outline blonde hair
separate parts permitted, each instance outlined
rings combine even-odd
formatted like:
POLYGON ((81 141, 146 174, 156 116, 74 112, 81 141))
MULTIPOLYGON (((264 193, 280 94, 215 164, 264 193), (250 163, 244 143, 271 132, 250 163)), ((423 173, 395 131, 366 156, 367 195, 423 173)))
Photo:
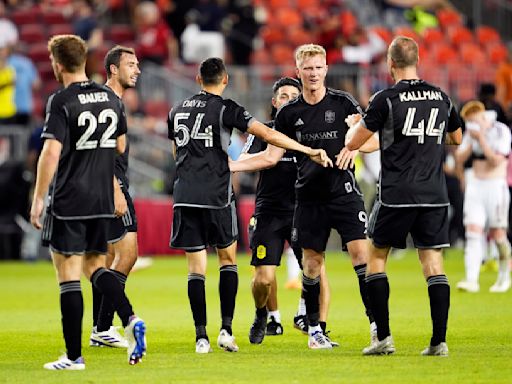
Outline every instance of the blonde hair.
POLYGON ((465 120, 471 115, 481 112, 485 111, 485 106, 482 102, 475 100, 471 100, 464 104, 464 105, 460 112, 460 116, 465 120))
POLYGON ((305 44, 300 46, 296 49, 294 54, 297 67, 301 63, 306 59, 314 56, 319 55, 326 57, 326 50, 322 46, 315 44, 305 44))
POLYGON ((411 38, 403 36, 397 36, 391 43, 388 49, 388 55, 395 64, 397 68, 404 68, 412 66, 416 66, 418 62, 418 46, 415 40, 411 38))

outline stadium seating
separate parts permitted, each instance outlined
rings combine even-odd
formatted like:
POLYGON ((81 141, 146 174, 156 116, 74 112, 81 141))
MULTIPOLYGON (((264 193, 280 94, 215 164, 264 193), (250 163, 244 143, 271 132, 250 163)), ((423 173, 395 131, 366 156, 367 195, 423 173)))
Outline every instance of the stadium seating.
POLYGON ((20 26, 20 40, 28 44, 40 43, 47 40, 47 35, 45 25, 37 23, 35 24, 25 24, 20 26))

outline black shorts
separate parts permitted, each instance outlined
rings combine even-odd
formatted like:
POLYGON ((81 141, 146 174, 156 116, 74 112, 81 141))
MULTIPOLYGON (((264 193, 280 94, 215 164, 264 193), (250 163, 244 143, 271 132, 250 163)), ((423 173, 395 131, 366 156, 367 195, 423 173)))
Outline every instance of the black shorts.
MULTIPOLYGON (((249 241, 252 254, 251 265, 257 266, 262 265, 272 265, 279 266, 286 241, 291 245, 291 236, 293 220, 293 216, 277 216, 270 214, 259 214, 255 217, 252 217, 249 224, 249 241)), ((302 259, 302 252, 300 248, 292 248, 300 266, 302 259)))
POLYGON ((172 230, 170 243, 170 247, 178 249, 182 249, 189 252, 195 252, 205 249, 209 246, 220 248, 226 248, 238 239, 238 229, 235 203, 233 201, 229 206, 219 209, 215 209, 188 207, 174 207, 172 230))
POLYGON ((411 233, 415 248, 425 249, 449 247, 449 230, 448 207, 390 207, 382 206, 380 202, 376 201, 372 210, 369 221, 369 236, 376 247, 383 247, 406 248, 406 240, 408 233, 411 233))
POLYGON ((354 240, 366 239, 366 235, 367 217, 362 197, 355 193, 339 197, 328 202, 306 203, 298 202, 295 210, 292 237, 293 246, 298 246, 304 249, 312 249, 318 252, 324 252, 326 248, 327 242, 332 228, 336 230, 340 235, 344 245, 354 240))
POLYGON ((66 255, 70 255, 92 253, 103 254, 107 254, 107 235, 112 219, 108 218, 98 218, 78 220, 62 220, 57 218, 50 214, 46 215, 44 222, 42 234, 43 245, 50 246, 50 250, 66 255))
POLYGON ((122 239, 126 234, 128 232, 137 232, 137 221, 133 201, 127 189, 124 185, 121 185, 121 190, 123 191, 125 198, 127 202, 127 212, 121 217, 112 219, 110 227, 108 233, 108 243, 115 243, 122 239))

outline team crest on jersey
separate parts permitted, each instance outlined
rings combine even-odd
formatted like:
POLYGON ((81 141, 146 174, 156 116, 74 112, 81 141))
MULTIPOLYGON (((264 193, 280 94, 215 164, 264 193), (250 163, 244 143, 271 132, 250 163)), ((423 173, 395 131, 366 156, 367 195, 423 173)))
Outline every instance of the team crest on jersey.
POLYGON ((335 122, 335 112, 331 110, 329 110, 325 112, 325 122, 330 124, 335 122))
POLYGON ((298 232, 297 228, 292 228, 291 236, 291 240, 292 242, 296 242, 298 239, 298 232))
POLYGON ((266 247, 262 245, 259 245, 257 248, 257 258, 260 259, 264 259, 266 256, 266 247))

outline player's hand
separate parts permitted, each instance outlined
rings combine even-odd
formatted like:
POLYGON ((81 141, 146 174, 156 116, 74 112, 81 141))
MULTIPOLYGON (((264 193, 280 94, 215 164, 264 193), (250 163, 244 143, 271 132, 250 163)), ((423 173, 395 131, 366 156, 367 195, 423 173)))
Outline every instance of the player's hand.
POLYGON ((236 162, 230 157, 228 155, 228 166, 231 172, 237 172, 236 166, 236 162))
POLYGON ((346 170, 346 169, 354 167, 355 158, 359 152, 358 150, 354 150, 352 151, 344 147, 336 157, 336 165, 339 169, 346 170))
POLYGON ((323 166, 324 167, 333 167, 333 165, 332 161, 328 156, 324 149, 311 149, 311 151, 309 154, 309 158, 315 162, 323 166))
POLYGON ((124 215, 127 212, 128 208, 126 199, 121 189, 119 188, 115 188, 114 191, 114 209, 115 207, 114 213, 116 217, 120 217, 124 215))
POLYGON ((40 218, 42 214, 44 207, 44 200, 40 198, 34 197, 30 213, 30 221, 34 228, 38 229, 38 230, 42 228, 42 224, 40 222, 40 218))
POLYGON ((345 121, 349 128, 350 127, 351 127, 358 123, 362 118, 362 115, 360 114, 351 114, 345 118, 345 121))

